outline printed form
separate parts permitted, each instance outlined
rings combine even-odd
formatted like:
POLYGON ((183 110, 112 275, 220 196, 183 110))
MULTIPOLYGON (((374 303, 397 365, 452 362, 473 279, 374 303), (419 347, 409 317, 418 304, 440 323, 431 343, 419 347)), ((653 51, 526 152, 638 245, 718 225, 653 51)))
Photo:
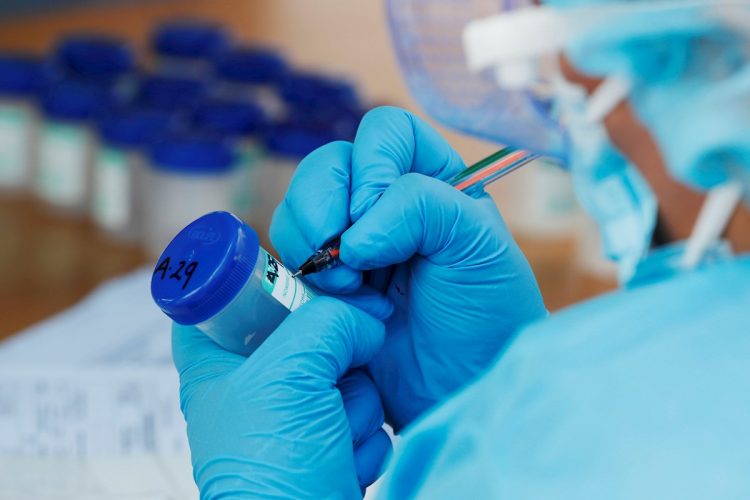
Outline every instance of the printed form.
POLYGON ((197 491, 192 480, 184 421, 179 408, 179 384, 173 368, 75 368, 55 367, 44 370, 6 364, 0 370, 0 499, 33 498, 37 499, 122 498, 139 498, 170 499, 197 498, 197 491))

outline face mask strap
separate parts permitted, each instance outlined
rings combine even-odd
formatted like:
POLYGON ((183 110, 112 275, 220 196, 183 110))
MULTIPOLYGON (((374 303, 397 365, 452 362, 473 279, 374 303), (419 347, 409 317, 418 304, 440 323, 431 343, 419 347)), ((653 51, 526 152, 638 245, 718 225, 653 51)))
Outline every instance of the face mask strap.
POLYGON ((691 270, 699 265, 708 249, 720 238, 733 214, 736 207, 741 200, 743 191, 740 181, 730 181, 712 189, 708 194, 697 219, 690 237, 687 242, 681 262, 681 268, 691 270))
POLYGON ((632 88, 631 80, 622 76, 618 76, 612 75, 603 80, 591 94, 588 98, 584 117, 590 123, 600 123, 623 101, 628 97, 632 88))

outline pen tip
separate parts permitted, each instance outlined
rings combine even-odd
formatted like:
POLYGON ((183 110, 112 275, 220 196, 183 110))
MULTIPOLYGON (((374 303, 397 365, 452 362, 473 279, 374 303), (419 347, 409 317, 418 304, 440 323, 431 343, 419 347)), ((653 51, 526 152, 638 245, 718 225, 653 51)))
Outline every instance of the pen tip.
POLYGON ((291 277, 294 278, 298 277, 301 273, 301 270, 299 270, 297 271, 293 273, 292 273, 291 277))

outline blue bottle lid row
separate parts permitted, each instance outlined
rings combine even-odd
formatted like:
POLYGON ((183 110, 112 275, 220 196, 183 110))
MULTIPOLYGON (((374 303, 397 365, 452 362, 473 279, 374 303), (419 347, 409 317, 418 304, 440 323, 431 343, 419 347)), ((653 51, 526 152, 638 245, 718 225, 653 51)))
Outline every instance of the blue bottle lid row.
POLYGON ((236 155, 234 150, 229 141, 208 134, 193 132, 177 132, 164 137, 152 145, 149 152, 152 168, 161 171, 189 175, 220 175, 231 171, 234 166, 236 155))
POLYGON ((346 140, 353 141, 360 122, 366 111, 365 108, 340 106, 342 107, 322 107, 315 109, 303 109, 296 106, 288 111, 288 120, 293 123, 306 128, 323 129, 330 131, 336 140, 346 140))
POLYGON ((318 108, 322 106, 340 106, 355 107, 359 105, 359 98, 355 87, 351 82, 314 73, 306 72, 288 72, 280 82, 279 92, 284 100, 291 105, 311 109, 318 108))
POLYGON ((151 281, 151 293, 156 304, 173 320, 180 324, 193 325, 208 320, 229 304, 240 292, 253 272, 260 247, 256 232, 235 216, 227 212, 214 212, 203 216, 189 224, 176 235, 166 248, 157 262, 151 281))
POLYGON ((228 33, 218 24, 192 19, 177 19, 161 23, 152 34, 151 45, 155 53, 165 56, 189 59, 210 59, 216 57, 228 48, 230 40, 228 33))
POLYGON ((18 53, 0 53, 0 94, 23 97, 29 97, 35 95, 42 87, 44 79, 44 67, 43 62, 39 59, 29 55, 18 53))
POLYGON ((65 37, 59 42, 54 50, 52 61, 57 66, 68 76, 98 80, 110 80, 118 77, 133 70, 135 66, 135 57, 132 49, 125 41, 103 34, 89 33, 87 34, 75 34, 65 37))
POLYGON ((45 115, 50 118, 65 121, 78 121, 94 119, 104 114, 112 109, 116 103, 111 88, 86 81, 70 79, 66 79, 49 84, 46 89, 42 92, 41 105, 45 115))
POLYGON ((250 84, 275 84, 279 82, 287 70, 286 63, 279 53, 270 48, 250 46, 239 46, 226 52, 217 58, 214 69, 216 74, 221 78, 231 82, 250 84))
POLYGON ((191 110, 207 97, 208 92, 207 82, 197 79, 155 75, 145 75, 138 84, 138 89, 136 93, 136 100, 138 104, 168 111, 191 110))
POLYGON ((327 128, 320 128, 310 127, 287 121, 275 124, 270 127, 264 136, 263 141, 266 148, 270 153, 280 156, 285 156, 294 159, 300 159, 320 147, 328 143, 337 139, 333 131, 327 128))
POLYGON ((259 106, 249 102, 220 99, 214 99, 201 103, 194 112, 192 121, 194 126, 199 130, 231 137, 254 135, 266 129, 268 121, 263 111, 259 106))
POLYGON ((176 130, 177 124, 175 115, 167 112, 148 108, 131 107, 115 111, 102 119, 99 124, 99 134, 103 142, 112 146, 125 149, 138 148, 148 146, 160 138, 176 130))

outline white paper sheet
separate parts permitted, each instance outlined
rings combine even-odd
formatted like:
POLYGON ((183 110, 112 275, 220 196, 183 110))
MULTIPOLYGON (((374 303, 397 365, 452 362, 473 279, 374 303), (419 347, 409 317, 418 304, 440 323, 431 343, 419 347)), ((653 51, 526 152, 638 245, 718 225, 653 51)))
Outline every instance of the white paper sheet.
POLYGON ((197 499, 199 495, 190 475, 189 457, 167 457, 148 455, 91 460, 77 460, 46 457, 0 457, 0 500, 174 500, 197 499))
POLYGON ((101 368, 32 368, 5 366, 0 371, 0 455, 23 456, 51 456, 83 459, 112 456, 126 456, 152 453, 170 455, 188 453, 184 421, 179 408, 179 382, 174 369, 169 368, 145 370, 137 367, 113 369, 101 368))
POLYGON ((49 368, 6 365, 0 368, 0 499, 30 498, 69 499, 92 498, 110 499, 133 498, 197 498, 197 491, 192 480, 184 421, 179 408, 179 384, 174 368, 49 368))

